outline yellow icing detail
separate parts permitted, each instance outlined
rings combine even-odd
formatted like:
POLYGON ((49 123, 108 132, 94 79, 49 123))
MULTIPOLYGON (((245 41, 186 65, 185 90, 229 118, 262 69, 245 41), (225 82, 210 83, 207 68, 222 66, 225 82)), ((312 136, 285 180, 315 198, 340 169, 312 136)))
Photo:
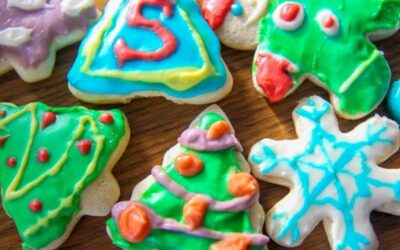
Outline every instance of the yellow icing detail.
POLYGON ((30 227, 23 233, 25 237, 27 237, 36 232, 42 227, 47 226, 50 220, 58 216, 58 215, 63 208, 71 205, 76 194, 79 191, 84 187, 84 182, 94 171, 97 165, 99 157, 104 145, 105 137, 100 135, 94 119, 88 115, 82 116, 79 120, 79 125, 72 138, 68 143, 66 151, 61 157, 59 161, 50 169, 33 181, 22 188, 18 190, 17 189, 22 179, 23 174, 27 166, 27 162, 31 151, 34 138, 37 132, 38 124, 35 113, 36 113, 37 104, 33 103, 26 106, 18 112, 8 117, 0 122, 0 128, 4 128, 4 126, 28 112, 31 113, 32 118, 30 136, 25 154, 22 161, 15 178, 5 192, 4 200, 12 200, 20 197, 28 192, 43 181, 47 177, 55 175, 60 171, 68 157, 69 152, 75 143, 82 135, 85 131, 86 122, 90 124, 90 129, 94 136, 94 141, 96 145, 96 148, 93 159, 89 165, 84 175, 74 187, 74 190, 71 195, 61 200, 60 205, 55 209, 48 212, 47 216, 38 220, 37 224, 30 227))
POLYGON ((359 65, 355 71, 353 73, 342 85, 339 90, 339 93, 342 94, 347 91, 359 76, 368 68, 379 55, 382 53, 376 50, 375 50, 368 60, 359 65))
POLYGON ((204 80, 210 76, 217 76, 218 74, 211 62, 203 40, 193 25, 193 24, 185 11, 178 7, 180 13, 193 33, 194 40, 198 44, 201 58, 203 59, 204 63, 201 68, 191 67, 185 67, 173 69, 144 71, 128 71, 130 72, 119 70, 98 70, 94 71, 89 68, 95 56, 101 45, 102 39, 106 31, 112 24, 115 13, 119 5, 115 4, 113 12, 108 15, 106 14, 104 21, 93 33, 84 47, 82 53, 86 58, 86 59, 81 68, 82 72, 90 76, 99 77, 108 77, 126 80, 129 81, 141 81, 149 83, 163 83, 172 89, 179 91, 184 91, 191 88, 204 80))

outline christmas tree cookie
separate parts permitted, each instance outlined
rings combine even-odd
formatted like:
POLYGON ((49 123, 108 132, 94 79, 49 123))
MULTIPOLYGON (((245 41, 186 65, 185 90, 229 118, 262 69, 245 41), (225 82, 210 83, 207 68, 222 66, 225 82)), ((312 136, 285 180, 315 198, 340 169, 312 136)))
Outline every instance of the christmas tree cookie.
POLYGON ((68 237, 80 218, 85 215, 96 216, 104 216, 109 213, 113 204, 117 201, 119 194, 119 186, 110 172, 126 148, 130 135, 129 127, 124 115, 120 110, 113 110, 104 112, 89 110, 82 107, 62 108, 52 108, 40 103, 32 103, 19 107, 9 104, 0 104, 0 174, 2 201, 3 207, 7 213, 14 221, 22 239, 24 249, 54 249, 61 245, 68 237))
POLYGON ((299 246, 316 226, 322 221, 332 249, 377 249, 379 244, 370 221, 370 213, 375 210, 400 216, 400 169, 385 169, 377 166, 399 150, 400 134, 398 125, 393 121, 377 115, 356 127, 353 131, 346 133, 340 132, 332 106, 321 98, 315 96, 301 102, 293 113, 298 139, 292 140, 277 141, 269 139, 262 140, 253 147, 250 153, 250 160, 255 175, 263 180, 285 186, 291 189, 288 195, 277 204, 267 213, 266 226, 267 231, 274 241, 288 247, 299 246))
POLYGON ((55 63, 56 55, 57 50, 74 43, 82 39, 86 32, 90 23, 97 17, 97 11, 92 0, 2 0, 0 3, 0 75, 14 68, 15 70, 24 81, 31 82, 42 80, 50 76, 55 63))
POLYGON ((312 0, 298 0, 294 1, 270 0, 268 3, 267 14, 261 21, 259 35, 259 45, 255 56, 253 68, 253 78, 256 89, 273 102, 282 100, 294 91, 307 79, 329 91, 331 101, 336 111, 341 117, 349 119, 358 119, 368 114, 375 109, 384 98, 390 85, 391 73, 389 66, 383 55, 370 40, 378 40, 393 34, 399 28, 400 12, 400 1, 395 0, 332 0, 328 1, 312 0))
POLYGON ((178 103, 200 104, 216 102, 226 96, 232 88, 232 78, 220 55, 220 44, 216 35, 201 15, 200 9, 194 0, 111 0, 105 9, 103 17, 92 27, 82 44, 77 58, 68 76, 70 90, 78 98, 88 102, 97 103, 126 103, 136 97, 144 97, 161 96, 178 103))
POLYGON ((210 249, 214 250, 231 249, 266 249, 269 238, 261 234, 264 217, 262 207, 258 204, 259 188, 257 181, 249 173, 249 167, 241 153, 242 149, 227 118, 217 106, 212 106, 200 115, 184 133, 178 139, 179 143, 167 152, 163 165, 153 167, 151 175, 134 188, 131 201, 121 202, 115 205, 112 210, 113 217, 107 222, 107 230, 114 244, 123 249, 188 249, 199 250, 210 249))
POLYGON ((242 50, 255 50, 258 43, 258 25, 259 21, 265 14, 268 2, 268 0, 199 0, 203 15, 212 28, 215 30, 222 43, 230 47, 242 50))

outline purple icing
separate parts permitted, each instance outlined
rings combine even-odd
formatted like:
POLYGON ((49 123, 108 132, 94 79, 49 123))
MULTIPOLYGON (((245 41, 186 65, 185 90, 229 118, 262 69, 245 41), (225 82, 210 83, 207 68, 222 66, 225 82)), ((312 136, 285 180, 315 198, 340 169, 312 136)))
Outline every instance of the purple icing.
MULTIPOLYGON (((223 233, 212 230, 205 228, 200 228, 193 230, 188 226, 180 223, 174 220, 161 218, 151 209, 138 202, 133 201, 129 202, 121 202, 113 207, 117 207, 116 210, 120 212, 121 207, 126 207, 130 204, 137 204, 145 208, 150 219, 152 224, 152 228, 185 233, 186 234, 193 236, 212 239, 215 240, 221 240, 225 238, 230 235, 227 233, 223 233)), ((260 234, 249 234, 245 233, 241 235, 244 235, 251 240, 251 244, 257 246, 264 246, 269 242, 269 238, 267 236, 260 234)), ((118 213, 115 217, 113 212, 113 218, 116 219, 118 218, 118 213)))
POLYGON ((241 145, 237 138, 232 134, 226 134, 215 140, 208 139, 207 135, 208 131, 197 128, 190 128, 185 131, 182 134, 178 139, 178 142, 192 149, 200 151, 218 151, 234 147, 240 152, 244 151, 243 150, 241 145))
POLYGON ((0 45, 0 61, 11 59, 15 61, 26 68, 37 66, 48 58, 49 54, 49 48, 55 37, 67 35, 76 30, 81 29, 87 29, 91 20, 97 17, 97 11, 94 6, 84 10, 78 16, 72 17, 67 15, 62 12, 60 4, 63 0, 49 0, 48 3, 49 6, 39 10, 34 10, 28 11, 13 7, 7 7, 7 0, 0 0, 0 30, 12 27, 25 27, 33 30, 30 41, 17 48, 9 47, 0 45))
MULTIPOLYGON (((232 211, 234 212, 239 211, 243 211, 251 206, 255 202, 259 199, 259 192, 257 192, 252 195, 245 196, 237 198, 227 201, 217 201, 210 197, 205 195, 200 195, 208 201, 208 207, 215 211, 232 211)), ((199 196, 199 194, 193 193, 187 191, 180 185, 175 182, 165 174, 161 166, 155 166, 152 170, 152 175, 156 180, 158 182, 165 187, 172 193, 177 196, 183 199, 188 200, 192 199, 195 196, 199 196)))

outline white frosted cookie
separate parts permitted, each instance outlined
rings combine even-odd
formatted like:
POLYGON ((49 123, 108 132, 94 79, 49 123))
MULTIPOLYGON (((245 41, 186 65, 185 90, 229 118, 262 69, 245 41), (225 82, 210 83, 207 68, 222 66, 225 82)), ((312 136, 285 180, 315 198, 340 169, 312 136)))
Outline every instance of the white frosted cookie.
POLYGON ((118 199, 120 193, 118 184, 110 172, 127 147, 130 136, 129 126, 123 113, 119 110, 101 111, 90 110, 82 107, 62 108, 53 108, 40 103, 32 103, 19 107, 9 104, 0 104, 0 178, 3 209, 13 220, 23 241, 23 249, 56 249, 66 240, 81 217, 85 215, 94 216, 105 216, 110 212, 111 208, 118 199))
POLYGON ((114 244, 123 249, 183 249, 200 250, 209 249, 214 250, 237 249, 267 249, 268 237, 262 234, 262 227, 264 220, 264 212, 258 201, 259 193, 259 187, 257 181, 249 173, 250 169, 241 152, 242 148, 227 117, 217 106, 212 106, 199 115, 187 130, 178 139, 179 143, 168 151, 161 166, 152 167, 151 175, 144 180, 135 187, 130 201, 124 201, 115 205, 112 210, 113 217, 107 222, 107 231, 114 244))
POLYGON ((289 247, 299 246, 319 222, 323 223, 332 249, 378 249, 378 241, 371 224, 370 217, 371 212, 375 210, 400 215, 399 205, 400 199, 400 169, 385 169, 377 166, 399 150, 400 132, 398 126, 395 122, 377 115, 356 127, 353 131, 346 133, 340 132, 332 106, 320 97, 314 96, 301 102, 293 113, 298 139, 278 141, 270 139, 264 139, 253 146, 249 157, 253 172, 259 179, 285 186, 291 189, 289 194, 279 202, 266 215, 266 230, 276 243, 289 247))
POLYGON ((215 31, 223 44, 229 47, 241 50, 255 50, 258 43, 258 24, 261 18, 265 15, 267 7, 268 1, 269 0, 199 0, 203 15, 211 26, 215 31))
POLYGON ((34 82, 42 80, 50 76, 54 66, 56 57, 56 51, 66 46, 74 43, 82 39, 89 25, 97 16, 97 11, 92 0, 4 0, 0 2, 0 74, 6 73, 13 68, 23 80, 27 82, 34 82))

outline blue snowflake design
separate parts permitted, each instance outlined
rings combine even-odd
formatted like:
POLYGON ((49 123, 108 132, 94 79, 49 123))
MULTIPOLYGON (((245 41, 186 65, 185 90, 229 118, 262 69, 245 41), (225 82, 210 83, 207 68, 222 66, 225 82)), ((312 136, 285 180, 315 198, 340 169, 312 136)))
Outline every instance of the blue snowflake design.
MULTIPOLYGON (((270 140, 265 140, 256 144, 250 154, 250 162, 258 168, 262 176, 276 177, 287 179, 294 184, 294 189, 299 198, 295 201, 298 206, 281 206, 277 205, 270 216, 270 224, 277 227, 269 231, 273 237, 287 245, 299 245, 318 223, 323 220, 326 227, 331 229, 328 235, 333 249, 356 249, 375 248, 378 244, 369 220, 369 213, 377 207, 370 208, 377 198, 385 204, 394 201, 400 201, 400 170, 394 174, 399 178, 391 179, 376 173, 390 173, 386 170, 378 167, 369 153, 374 152, 390 152, 384 156, 389 156, 397 150, 397 146, 393 139, 393 128, 398 130, 397 126, 386 126, 392 121, 377 116, 347 135, 356 132, 364 136, 348 140, 344 139, 346 135, 338 136, 337 122, 329 103, 318 97, 312 97, 297 108, 294 114, 306 127, 301 128, 297 125, 297 129, 301 134, 299 140, 278 142, 270 140), (294 153, 288 156, 284 146, 289 144, 296 147, 305 147, 294 150, 302 153, 294 153), (361 221, 356 214, 367 211, 365 220, 361 221), (321 212, 321 209, 333 209, 333 213, 321 212), (311 214, 319 209, 316 218, 311 214), (349 189, 352 183, 354 188, 349 189), (306 145, 300 145, 302 141, 306 145), (359 211, 361 207, 365 211, 359 211)), ((394 135, 398 136, 398 131, 394 131, 394 135)), ((288 199, 295 197, 288 195, 288 199)))

